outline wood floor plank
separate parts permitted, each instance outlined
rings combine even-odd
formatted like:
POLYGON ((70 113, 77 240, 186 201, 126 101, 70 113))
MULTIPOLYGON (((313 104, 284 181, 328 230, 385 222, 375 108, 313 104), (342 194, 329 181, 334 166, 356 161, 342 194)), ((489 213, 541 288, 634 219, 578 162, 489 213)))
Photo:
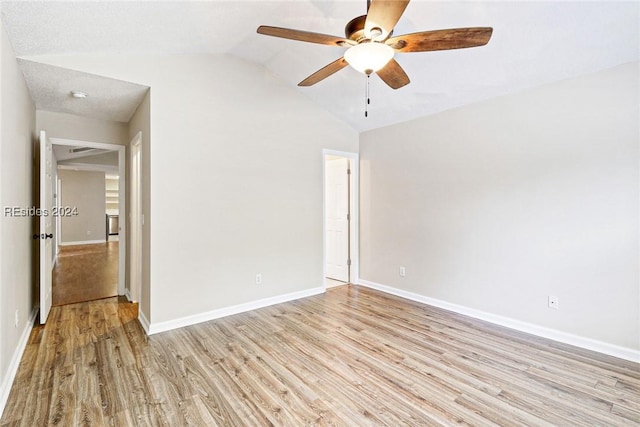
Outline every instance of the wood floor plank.
MULTIPOLYGON (((311 385, 320 379, 313 380, 302 370, 296 369, 291 359, 280 350, 282 348, 278 343, 277 339, 271 340, 266 340, 258 334, 252 333, 255 329, 250 327, 242 329, 242 333, 238 335, 238 339, 253 343, 256 349, 254 355, 256 363, 268 366, 265 370, 270 371, 272 376, 278 379, 282 387, 279 392, 285 400, 299 407, 303 410, 306 406, 309 410, 306 416, 312 420, 315 416, 315 423, 322 425, 344 425, 347 421, 340 419, 332 408, 327 404, 327 400, 322 398, 320 392, 311 385)), ((245 319, 250 326, 252 319, 245 319)), ((257 321, 254 326, 258 327, 261 323, 257 321)))
MULTIPOLYGON (((628 422, 628 425, 637 425, 640 421, 640 412, 634 411, 624 407, 619 406, 614 404, 611 413, 616 416, 622 418, 628 422)), ((618 419, 620 418, 615 418, 618 419)))
POLYGON ((503 426, 520 426, 543 427, 554 427, 558 424, 553 424, 538 417, 517 407, 510 405, 502 400, 490 396, 472 395, 463 394, 455 400, 457 403, 471 411, 479 413, 496 424, 503 426))
POLYGON ((118 277, 118 241, 113 241, 104 243, 66 246, 61 246, 52 275, 52 304, 56 306, 110 297, 117 295, 118 277))
POLYGON ((538 382, 533 376, 486 359, 475 359, 464 356, 458 358, 455 363, 458 368, 475 372, 501 385, 503 391, 497 396, 507 401, 512 405, 524 410, 550 422, 562 419, 569 424, 576 421, 580 421, 577 425, 588 425, 595 420, 600 420, 605 426, 610 418, 609 413, 612 405, 608 402, 592 398, 586 403, 579 401, 585 398, 576 391, 574 395, 563 388, 549 382, 538 382), (593 403, 593 407, 588 404, 593 403))
POLYGON ((0 426, 42 426, 46 425, 93 426, 186 426, 440 426, 444 425, 503 426, 640 426, 640 365, 517 332, 365 288, 350 285, 330 289, 324 294, 147 337, 137 321, 137 306, 117 297, 52 308, 47 326, 33 328, 2 418, 0 426))

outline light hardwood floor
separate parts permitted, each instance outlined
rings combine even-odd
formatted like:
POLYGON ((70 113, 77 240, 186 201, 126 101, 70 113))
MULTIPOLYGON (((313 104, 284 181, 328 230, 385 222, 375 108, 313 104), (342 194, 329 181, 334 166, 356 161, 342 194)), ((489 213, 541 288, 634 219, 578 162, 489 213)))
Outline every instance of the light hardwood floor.
POLYGON ((53 308, 47 325, 33 330, 0 425, 30 426, 55 425, 87 425, 306 426, 310 425, 383 426, 473 425, 478 426, 607 426, 640 425, 640 365, 523 334, 350 284, 328 290, 325 294, 146 337, 136 319, 137 306, 114 298, 53 308))
POLYGON ((118 241, 106 242, 108 243, 66 246, 61 247, 56 265, 53 270, 52 301, 53 305, 61 305, 80 302, 109 297, 117 295, 118 275, 118 241))

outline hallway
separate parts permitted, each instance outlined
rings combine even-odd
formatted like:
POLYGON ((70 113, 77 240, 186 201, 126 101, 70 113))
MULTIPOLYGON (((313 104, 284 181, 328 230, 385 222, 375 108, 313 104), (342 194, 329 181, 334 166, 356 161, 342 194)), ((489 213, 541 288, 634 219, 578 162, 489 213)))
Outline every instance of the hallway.
POLYGON ((63 305, 116 296, 118 283, 118 241, 104 243, 61 247, 56 265, 53 271, 53 292, 52 301, 54 306, 63 305))

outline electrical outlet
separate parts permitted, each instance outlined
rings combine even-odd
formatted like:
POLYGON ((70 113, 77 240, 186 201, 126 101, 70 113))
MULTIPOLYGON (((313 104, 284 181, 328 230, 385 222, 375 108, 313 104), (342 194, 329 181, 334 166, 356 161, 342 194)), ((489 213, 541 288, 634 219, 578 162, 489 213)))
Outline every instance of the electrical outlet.
POLYGON ((19 324, 19 310, 15 310, 15 321, 14 319, 15 324, 15 328, 18 328, 19 324))
POLYGON ((401 277, 405 277, 406 273, 406 270, 404 266, 400 266, 399 269, 399 274, 401 277))
POLYGON ((558 309, 559 307, 559 299, 557 296, 553 296, 551 294, 548 298, 548 307, 554 309, 558 309))
POLYGON ((255 282, 257 286, 258 285, 262 284, 262 275, 260 274, 256 274, 255 278, 255 282))

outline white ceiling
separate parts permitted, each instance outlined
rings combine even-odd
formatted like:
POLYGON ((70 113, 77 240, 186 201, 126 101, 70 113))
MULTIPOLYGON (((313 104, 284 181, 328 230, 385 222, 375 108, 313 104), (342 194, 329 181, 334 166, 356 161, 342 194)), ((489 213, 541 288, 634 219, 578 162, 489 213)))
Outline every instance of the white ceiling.
POLYGON ((145 96, 148 87, 137 84, 67 69, 22 59, 17 59, 38 110, 61 112, 120 122, 128 122, 145 96), (87 93, 87 98, 77 99, 71 96, 71 90, 78 90, 87 93))
MULTIPOLYGON (((2 2, 2 20, 18 56, 37 62, 37 55, 60 55, 114 53, 227 53, 264 66, 280 78, 359 131, 375 128, 490 98, 636 61, 640 59, 640 2, 598 2, 500 2, 473 1, 469 2, 412 0, 395 29, 395 35, 419 31, 472 26, 490 26, 495 29, 488 46, 451 51, 399 54, 397 58, 413 82, 396 91, 390 89, 375 76, 371 78, 371 105, 368 119, 364 117, 365 77, 349 67, 310 88, 296 88, 298 82, 343 54, 343 49, 257 35, 256 28, 261 24, 294 28, 342 36, 347 21, 365 12, 366 1, 310 0, 264 1, 144 2, 38 2, 32 1, 2 2)), ((55 71, 26 62, 20 62, 30 80, 38 81, 38 75, 55 75, 55 71)), ((45 84, 51 80, 44 76, 39 81, 45 84)), ((72 75, 64 78, 73 83, 72 75)))

